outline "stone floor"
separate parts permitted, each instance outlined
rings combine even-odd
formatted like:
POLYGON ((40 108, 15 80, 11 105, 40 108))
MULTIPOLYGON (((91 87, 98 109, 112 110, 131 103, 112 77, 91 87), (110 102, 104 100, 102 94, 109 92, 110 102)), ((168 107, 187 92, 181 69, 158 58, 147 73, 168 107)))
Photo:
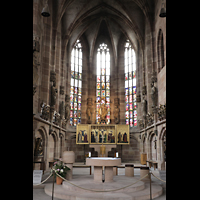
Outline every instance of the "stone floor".
MULTIPOLYGON (((52 183, 53 177, 51 177, 43 184, 39 186, 34 186, 33 189, 33 200, 48 200, 52 199, 52 197, 46 194, 44 190, 45 185, 47 185, 50 183, 52 183)), ((163 187, 163 194, 160 196, 156 198, 153 199, 157 200, 166 200, 166 183, 162 182, 154 177, 153 175, 152 177, 152 183, 160 186, 163 187)), ((73 175, 84 175, 82 174, 88 175, 89 173, 89 168, 74 168, 73 171, 73 175)), ((162 171, 154 170, 152 166, 151 170, 154 175, 162 179, 162 180, 166 180, 166 175, 165 171, 162 171)), ((125 168, 119 168, 118 171, 118 176, 123 175, 125 175, 125 168)), ((134 171, 134 175, 135 177, 139 177, 140 175, 140 170, 139 168, 135 168, 134 171)), ((48 177, 49 173, 50 172, 47 172, 43 175, 42 180, 43 180, 48 177)), ((60 200, 62 199, 55 198, 54 196, 54 200, 60 200)), ((93 173, 93 170, 92 171, 93 173)))

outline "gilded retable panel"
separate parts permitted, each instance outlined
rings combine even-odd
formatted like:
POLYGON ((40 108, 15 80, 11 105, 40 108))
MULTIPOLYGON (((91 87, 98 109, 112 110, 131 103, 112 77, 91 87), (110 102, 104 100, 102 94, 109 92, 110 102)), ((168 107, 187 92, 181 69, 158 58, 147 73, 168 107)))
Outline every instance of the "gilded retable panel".
POLYGON ((129 144, 129 125, 116 125, 108 124, 110 125, 91 124, 79 124, 77 125, 76 134, 76 144, 102 144, 102 143, 106 145, 107 144, 121 144, 119 145, 129 144))

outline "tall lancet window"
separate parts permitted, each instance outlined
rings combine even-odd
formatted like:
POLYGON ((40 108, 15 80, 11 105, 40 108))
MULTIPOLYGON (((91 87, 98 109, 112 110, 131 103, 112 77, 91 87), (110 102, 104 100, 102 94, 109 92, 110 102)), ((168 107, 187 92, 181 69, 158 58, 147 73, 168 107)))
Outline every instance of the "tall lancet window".
POLYGON ((79 39, 77 41, 71 53, 71 81, 70 100, 70 125, 72 126, 76 126, 76 125, 81 123, 81 107, 82 81, 82 46, 79 39))
POLYGON ((103 43, 101 44, 100 44, 98 49, 97 50, 97 66, 96 93, 96 121, 97 123, 100 118, 99 111, 101 105, 104 104, 106 105, 108 113, 106 119, 108 125, 110 122, 110 57, 109 48, 106 46, 108 45, 103 43))
POLYGON ((137 126, 137 120, 136 101, 136 59, 135 52, 130 43, 128 39, 125 44, 124 62, 125 64, 125 114, 126 124, 129 125, 131 126, 129 127, 137 126))

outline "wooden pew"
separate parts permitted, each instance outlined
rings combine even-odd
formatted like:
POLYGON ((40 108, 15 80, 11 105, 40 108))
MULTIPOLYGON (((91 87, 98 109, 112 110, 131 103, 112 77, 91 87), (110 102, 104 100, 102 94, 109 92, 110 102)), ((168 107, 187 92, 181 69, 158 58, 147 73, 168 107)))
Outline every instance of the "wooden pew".
POLYGON ((149 168, 153 167, 152 166, 153 163, 154 171, 156 167, 157 169, 157 166, 158 162, 151 160, 147 160, 145 161, 149 163, 149 168))

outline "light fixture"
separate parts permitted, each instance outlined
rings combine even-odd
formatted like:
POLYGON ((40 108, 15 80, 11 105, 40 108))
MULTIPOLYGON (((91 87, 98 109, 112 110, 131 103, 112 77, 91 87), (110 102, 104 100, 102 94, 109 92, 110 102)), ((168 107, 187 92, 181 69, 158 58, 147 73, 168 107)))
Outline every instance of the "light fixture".
POLYGON ((166 17, 166 8, 164 7, 164 3, 162 3, 162 6, 160 7, 162 7, 160 11, 159 17, 163 18, 166 17))
POLYGON ((42 11, 41 14, 43 17, 49 17, 50 16, 48 4, 47 1, 49 0, 46 0, 45 5, 45 6, 42 11))

